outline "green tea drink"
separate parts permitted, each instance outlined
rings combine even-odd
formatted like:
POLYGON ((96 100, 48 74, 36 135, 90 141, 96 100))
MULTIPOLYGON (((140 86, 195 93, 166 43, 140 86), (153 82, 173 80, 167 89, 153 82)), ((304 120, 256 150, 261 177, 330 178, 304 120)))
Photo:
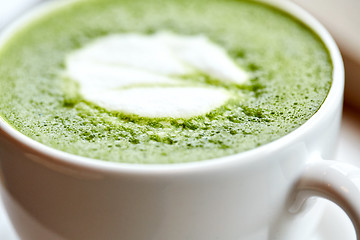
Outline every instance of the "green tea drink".
POLYGON ((252 1, 230 0, 172 0, 168 1, 154 0, 84 0, 71 3, 51 11, 21 27, 0 49, 0 116, 18 131, 37 141, 53 148, 81 156, 113 162, 150 164, 164 164, 200 161, 247 151, 280 138, 302 125, 318 110, 326 97, 332 83, 332 64, 328 51, 319 37, 308 28, 287 14, 261 3, 252 1))

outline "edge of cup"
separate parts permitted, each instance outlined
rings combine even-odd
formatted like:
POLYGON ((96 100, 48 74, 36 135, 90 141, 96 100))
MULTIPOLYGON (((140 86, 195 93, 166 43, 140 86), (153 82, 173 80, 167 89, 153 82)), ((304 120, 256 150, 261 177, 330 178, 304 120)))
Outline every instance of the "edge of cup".
MULTIPOLYGON (((251 150, 227 156, 193 162, 164 164, 136 164, 111 162, 79 156, 49 147, 30 138, 17 131, 0 116, 0 128, 7 136, 11 140, 27 149, 40 155, 50 161, 59 164, 88 170, 112 173, 120 173, 118 172, 133 174, 138 173, 159 174, 157 173, 170 174, 179 173, 185 171, 195 171, 229 166, 235 163, 240 164, 246 164, 260 158, 258 156, 266 156, 270 153, 292 144, 296 139, 306 131, 310 131, 311 127, 322 121, 326 116, 328 111, 342 101, 342 97, 344 86, 344 70, 342 58, 339 50, 335 42, 329 33, 322 24, 307 12, 291 1, 271 0, 256 0, 289 14, 312 30, 321 39, 328 50, 333 64, 333 81, 329 93, 318 111, 308 120, 298 128, 286 135, 278 139, 251 150)), ((59 2, 52 1, 42 4, 21 17, 7 28, 0 35, 0 45, 4 44, 18 29, 26 24, 27 20, 35 20, 47 13, 51 13, 51 10, 62 6, 66 6, 69 2, 79 1, 77 0, 67 0, 59 2)))

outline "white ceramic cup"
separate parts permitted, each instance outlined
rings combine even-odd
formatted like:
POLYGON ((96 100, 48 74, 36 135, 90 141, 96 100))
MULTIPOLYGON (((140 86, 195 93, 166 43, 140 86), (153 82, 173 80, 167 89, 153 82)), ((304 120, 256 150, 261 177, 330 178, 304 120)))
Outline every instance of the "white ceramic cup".
MULTIPOLYGON (((145 165, 110 163, 77 156, 52 149, 34 141, 16 131, 8 124, 0 118, 0 166, 2 190, 1 194, 8 213, 20 238, 27 240, 55 240, 59 239, 80 240, 231 240, 304 240, 311 236, 321 216, 321 207, 313 196, 321 196, 329 199, 344 209, 351 218, 358 233, 360 229, 360 172, 356 167, 322 159, 333 159, 340 124, 344 83, 343 64, 337 47, 330 35, 315 19, 292 3, 287 1, 267 1, 268 4, 285 11, 302 21, 317 33, 328 47, 333 63, 333 83, 327 98, 317 113, 298 129, 275 141, 247 152, 221 158, 199 162, 163 165, 145 165)), ((2 35, 0 45, 26 21, 40 15, 51 7, 45 7, 26 16, 2 35)))
POLYGON ((345 92, 345 102, 353 106, 360 108, 360 96, 359 92, 360 88, 360 16, 359 12, 360 10, 360 0, 354 0, 292 0, 296 3, 313 13, 330 31, 339 45, 341 51, 344 59, 346 77, 345 92))

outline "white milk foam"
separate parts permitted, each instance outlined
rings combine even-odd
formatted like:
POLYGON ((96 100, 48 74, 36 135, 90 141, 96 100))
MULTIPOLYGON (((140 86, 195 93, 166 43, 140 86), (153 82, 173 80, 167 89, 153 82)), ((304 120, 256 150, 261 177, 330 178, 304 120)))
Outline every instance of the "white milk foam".
POLYGON ((80 94, 87 100, 107 109, 147 117, 161 117, 188 118, 205 114, 226 103, 231 96, 228 92, 222 89, 209 86, 186 86, 186 81, 181 79, 182 75, 201 73, 220 80, 241 84, 248 80, 247 73, 240 69, 227 54, 225 50, 212 42, 204 36, 182 36, 169 33, 160 33, 152 35, 128 34, 119 34, 103 37, 70 54, 66 60, 66 75, 79 83, 80 94))

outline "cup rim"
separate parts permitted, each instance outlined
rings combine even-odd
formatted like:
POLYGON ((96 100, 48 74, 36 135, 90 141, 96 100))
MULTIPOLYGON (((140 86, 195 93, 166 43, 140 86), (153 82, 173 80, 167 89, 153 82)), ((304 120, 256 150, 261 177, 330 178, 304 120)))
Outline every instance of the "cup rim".
MULTIPOLYGON (((313 31, 321 40, 327 48, 333 64, 333 75, 332 84, 327 96, 318 110, 314 115, 298 128, 288 134, 268 143, 250 150, 226 156, 198 161, 192 162, 164 164, 141 164, 112 162, 80 156, 52 148, 36 141, 24 135, 15 129, 0 116, 0 128, 7 137, 11 140, 32 152, 42 156, 48 161, 70 167, 79 168, 85 170, 99 171, 108 173, 155 174, 161 173, 166 174, 180 173, 184 171, 194 171, 216 169, 220 167, 232 166, 234 163, 241 164, 253 163, 257 160, 266 160, 267 155, 289 145, 305 133, 325 119, 328 112, 342 101, 342 97, 344 86, 344 70, 342 58, 339 50, 335 42, 329 33, 322 24, 311 15, 300 7, 291 1, 271 0, 255 0, 280 10, 290 15, 313 31)), ((57 8, 66 5, 75 0, 67 0, 60 3, 51 1, 42 4, 21 17, 3 31, 0 35, 0 45, 7 41, 10 36, 29 19, 34 20, 43 14, 50 13, 53 8, 57 8)))

